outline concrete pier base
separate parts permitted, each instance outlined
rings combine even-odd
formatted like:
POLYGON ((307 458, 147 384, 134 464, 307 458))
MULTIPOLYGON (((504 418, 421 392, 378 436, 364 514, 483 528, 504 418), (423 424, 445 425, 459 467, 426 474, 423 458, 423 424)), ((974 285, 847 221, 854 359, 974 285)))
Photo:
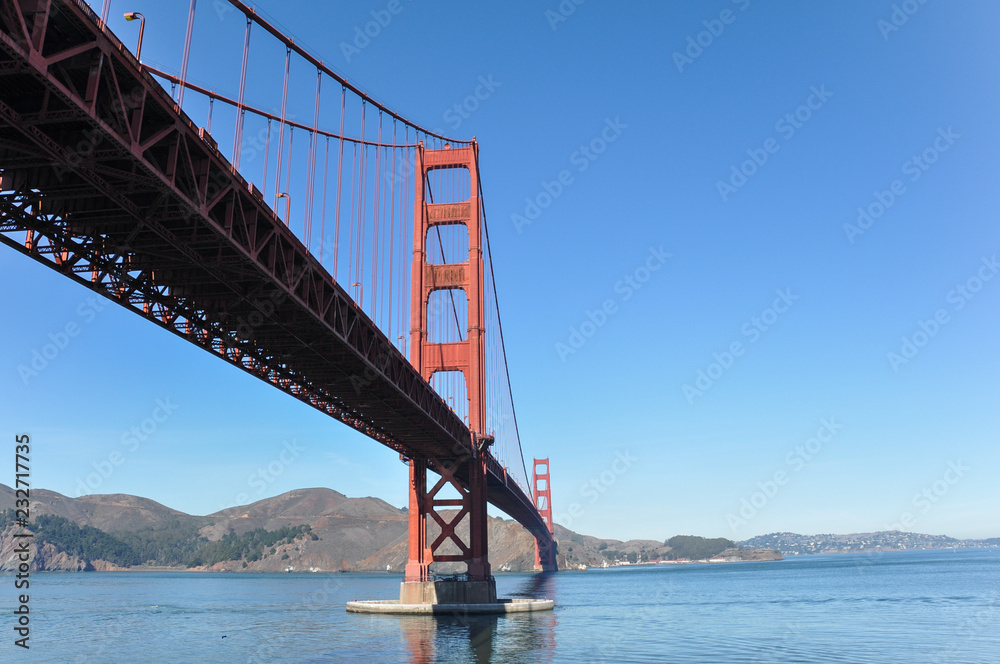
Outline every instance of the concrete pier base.
POLYGON ((447 579, 422 582, 400 582, 400 604, 478 604, 496 603, 497 599, 495 581, 492 576, 486 581, 473 581, 453 579, 447 579))
POLYGON ((492 603, 462 604, 403 604, 396 600, 376 600, 348 602, 346 608, 347 612, 362 613, 425 615, 460 614, 502 614, 553 610, 555 601, 547 599, 501 599, 492 603))
POLYGON ((454 579, 446 579, 422 582, 402 582, 400 588, 400 600, 351 601, 347 605, 347 611, 358 613, 403 614, 501 614, 553 610, 554 600, 542 599, 497 599, 495 580, 491 577, 484 581, 473 581, 454 579))

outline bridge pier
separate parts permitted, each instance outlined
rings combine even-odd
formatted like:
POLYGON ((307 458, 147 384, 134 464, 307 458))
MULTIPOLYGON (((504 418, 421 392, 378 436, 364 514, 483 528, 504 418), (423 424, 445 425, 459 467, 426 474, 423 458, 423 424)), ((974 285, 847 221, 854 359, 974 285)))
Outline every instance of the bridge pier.
MULTIPOLYGON (((532 492, 535 506, 546 525, 550 535, 554 535, 554 524, 552 518, 551 491, 549 464, 549 458, 542 459, 534 458, 533 463, 533 483, 532 492)), ((535 568, 547 572, 558 570, 557 561, 557 551, 555 539, 550 537, 547 541, 536 538, 535 555, 535 568)))
POLYGON ((498 613, 552 609, 551 600, 498 600, 488 556, 487 488, 489 449, 495 438, 487 429, 484 271, 481 214, 478 180, 477 143, 435 151, 417 147, 411 299, 410 362, 429 383, 437 372, 459 372, 465 379, 470 439, 467 445, 457 446, 448 458, 409 457, 409 513, 408 560, 398 602, 351 602, 348 611, 390 613, 498 613), (438 342, 429 339, 428 307, 431 294, 437 290, 462 290, 467 298, 468 325, 460 341, 438 342), (465 225, 468 237, 468 259, 459 263, 429 263, 427 249, 428 235, 435 227, 465 225), (469 173, 468 200, 434 203, 432 192, 428 191, 429 173, 436 169, 461 171, 469 173), (465 578, 433 579, 431 563, 465 562, 465 578), (428 516, 438 526, 439 534, 428 543, 428 516), (427 470, 435 471, 441 477, 428 490, 427 470), (439 497, 444 488, 452 489, 458 498, 439 497), (468 522, 468 533, 464 540, 459 531, 459 525, 468 522))
POLYGON ((471 604, 492 603, 497 601, 495 582, 488 559, 486 473, 484 458, 486 443, 482 442, 481 453, 468 459, 443 462, 435 459, 413 458, 409 460, 408 557, 404 579, 400 587, 400 604, 471 604), (467 567, 465 578, 433 579, 429 567, 434 562, 464 562, 467 567), (432 543, 427 542, 428 515, 441 531, 432 543), (429 465, 442 476, 431 489, 427 490, 427 471, 429 465), (460 495, 458 499, 442 499, 437 496, 444 488, 449 486, 460 495), (437 553, 447 542, 460 552, 452 554, 437 553), (468 537, 463 539, 458 530, 461 523, 468 520, 468 537), (437 511, 442 507, 453 509, 447 515, 437 511))
POLYGON ((496 602, 496 591, 488 558, 487 519, 487 451, 494 438, 486 434, 484 273, 476 144, 434 151, 417 147, 413 258, 411 276, 411 363, 428 382, 439 372, 460 372, 465 378, 470 441, 450 459, 410 459, 410 501, 408 562, 401 590, 401 602, 419 598, 421 602, 443 604, 496 602), (462 290, 467 298, 467 325, 463 340, 445 343, 430 340, 428 306, 432 292, 443 289, 462 290), (464 225, 468 234, 468 257, 460 263, 436 264, 428 261, 427 242, 431 230, 442 225, 464 225), (460 171, 470 178, 467 201, 434 203, 433 192, 429 191, 429 173, 438 169, 460 171), (467 568, 464 580, 432 581, 429 570, 432 562, 464 562, 467 568), (428 516, 441 528, 437 538, 428 544, 426 532, 428 516), (426 472, 429 467, 442 476, 429 491, 426 487, 426 472), (438 495, 446 486, 454 490, 460 498, 444 499, 438 495), (467 519, 469 536, 464 541, 458 532, 458 525, 467 519), (438 508, 458 509, 446 518, 438 508), (447 542, 456 553, 438 552, 447 542))
MULTIPOLYGON (((239 140, 230 164, 208 132, 200 129, 163 88, 84 3, 67 0, 0 0, 0 75, 0 178, 0 242, 366 435, 411 457, 410 551, 403 595, 436 606, 472 599, 498 604, 488 556, 487 482, 523 516, 528 498, 487 451, 492 438, 486 415, 484 261, 476 143, 439 151, 417 148, 410 352, 409 364, 330 272, 309 250, 311 216, 301 238, 279 219, 258 188, 238 173, 239 140), (428 336, 428 296, 442 289, 463 290, 468 300, 468 325, 457 341, 434 343, 428 336), (426 249, 429 230, 443 226, 467 227, 468 259, 450 264, 429 263, 426 249), (428 383, 436 372, 461 372, 467 389, 467 427, 428 383), (469 172, 468 191, 457 184, 435 203, 426 178, 435 169, 469 172), (460 586, 432 579, 431 563, 445 560, 466 562, 467 577, 460 586), (436 497, 443 483, 453 485, 461 497, 450 502, 436 497), (442 537, 427 543, 428 515, 441 527, 442 537), (446 539, 455 542, 461 554, 434 554, 446 539), (443 477, 431 491, 426 490, 428 468, 443 477), (458 516, 446 522, 437 507, 457 508, 458 516), (463 541, 455 531, 465 519, 470 537, 463 541), (79 158, 81 144, 101 147, 79 158)), ((247 17, 247 34, 255 22, 286 45, 286 65, 292 50, 381 113, 388 111, 303 50, 248 7, 234 1, 247 17)), ((351 172, 354 185, 390 173, 375 170, 351 172)), ((360 215, 386 202, 377 192, 374 199, 350 207, 360 215)), ((362 140, 362 150, 383 151, 391 146, 362 140)), ((162 72, 157 75, 189 89, 199 89, 162 72)), ((393 114, 404 126, 429 133, 393 114)), ((263 114, 241 103, 236 105, 262 118, 263 114)))

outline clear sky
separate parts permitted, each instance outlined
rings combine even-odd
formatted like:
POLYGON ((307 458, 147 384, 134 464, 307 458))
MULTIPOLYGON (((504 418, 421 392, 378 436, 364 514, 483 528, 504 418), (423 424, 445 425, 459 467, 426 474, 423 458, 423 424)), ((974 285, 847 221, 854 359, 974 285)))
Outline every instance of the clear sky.
MULTIPOLYGON (((350 80, 420 124, 477 139, 511 374, 525 456, 550 456, 556 521, 582 533, 606 537, 663 539, 680 533, 741 539, 774 531, 817 533, 901 529, 960 537, 1000 537, 1000 343, 1000 226, 999 5, 982 0, 893 2, 765 3, 753 0, 698 2, 351 2, 263 0, 256 5, 350 80), (398 12, 363 49, 345 49, 363 26, 391 6, 398 12), (479 90, 474 112, 455 111, 479 90)), ((32 484, 75 496, 90 474, 92 492, 138 494, 199 515, 297 488, 319 486, 405 505, 406 471, 394 453, 107 301, 89 304, 90 292, 10 250, 0 251, 3 435, 32 434, 32 484), (24 381, 19 367, 71 322, 81 330, 38 375, 24 381)), ((187 2, 114 1, 111 26, 130 45, 138 29, 120 19, 124 10, 147 14, 143 60, 178 70, 187 2)), ((242 18, 221 2, 201 1, 193 57, 203 64, 242 35, 242 18)), ((274 105, 268 91, 247 92, 274 105)))

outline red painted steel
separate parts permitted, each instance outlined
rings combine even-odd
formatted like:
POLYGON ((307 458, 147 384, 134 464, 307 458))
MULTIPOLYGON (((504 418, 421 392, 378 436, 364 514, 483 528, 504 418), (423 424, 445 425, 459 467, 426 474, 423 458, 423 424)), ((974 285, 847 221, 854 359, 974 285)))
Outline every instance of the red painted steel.
MULTIPOLYGON (((550 468, 548 458, 542 459, 534 458, 533 471, 532 489, 535 506, 548 528, 550 534, 554 533, 554 524, 552 514, 550 468)), ((556 547, 554 538, 547 539, 536 539, 535 567, 547 571, 554 571, 556 567, 556 547)))
MULTIPOLYGON (((463 214, 472 218, 469 269, 454 275, 443 266, 426 266, 420 273, 421 284, 465 284, 473 296, 466 359, 454 348, 425 343, 422 336, 409 350, 426 358, 426 368, 417 371, 276 215, 260 193, 221 155, 207 131, 200 129, 82 0, 0 0, 0 242, 411 458, 426 460, 426 466, 466 492, 474 536, 467 545, 471 574, 489 576, 484 516, 486 499, 521 523, 538 539, 551 537, 533 503, 485 447, 482 389, 482 251, 479 236, 479 199, 467 211, 453 205, 426 206, 426 223, 452 223, 463 214), (431 373, 452 368, 465 372, 473 404, 468 428, 425 380, 431 373)), ((474 169, 474 146, 428 153, 428 164, 438 168, 456 159, 474 169)), ((433 509, 437 489, 414 497, 433 509)))
POLYGON ((431 151, 419 145, 416 154, 416 186, 411 294, 411 321, 410 360, 428 383, 436 372, 456 371, 464 374, 469 404, 469 426, 471 438, 469 452, 447 463, 431 458, 432 467, 443 476, 430 492, 418 481, 428 462, 427 458, 411 458, 410 504, 415 506, 419 514, 410 513, 409 552, 406 581, 426 581, 431 562, 458 561, 467 562, 469 581, 486 580, 492 577, 488 560, 487 521, 487 450, 492 438, 486 430, 484 307, 484 270, 478 190, 477 144, 431 151), (428 307, 431 293, 446 288, 461 288, 468 296, 468 333, 466 340, 450 343, 429 342, 428 307), (468 259, 462 263, 441 265, 428 263, 427 236, 438 225, 464 225, 469 237, 468 259), (435 169, 465 169, 471 178, 470 199, 456 203, 433 203, 427 177, 435 169), (427 515, 432 517, 442 532, 430 546, 426 546, 427 515), (453 500, 438 500, 434 497, 446 483, 451 484, 462 498, 453 500), (457 533, 457 525, 467 517, 469 521, 469 540, 465 543, 457 533), (462 554, 438 554, 437 549, 446 542, 456 545, 462 554), (438 507, 460 508, 457 514, 447 521, 436 511, 438 507), (465 477, 465 483, 456 480, 458 471, 465 477))

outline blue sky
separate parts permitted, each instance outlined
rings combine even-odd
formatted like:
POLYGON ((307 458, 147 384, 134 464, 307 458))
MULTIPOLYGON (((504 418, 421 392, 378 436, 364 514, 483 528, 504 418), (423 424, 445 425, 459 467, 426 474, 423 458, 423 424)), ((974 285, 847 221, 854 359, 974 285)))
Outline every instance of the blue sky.
MULTIPOLYGON (((901 529, 963 537, 1000 536, 998 413, 1000 283, 997 273, 1000 140, 996 29, 1000 8, 989 2, 867 2, 769 4, 748 0, 689 3, 589 2, 422 3, 400 0, 395 15, 362 50, 343 49, 390 2, 264 2, 256 4, 340 73, 415 122, 477 140, 511 374, 525 455, 551 457, 555 520, 583 533, 607 537, 664 539, 678 533, 741 538, 774 531, 814 533, 901 529), (477 108, 462 118, 453 111, 485 82, 477 108)), ((199 515, 300 487, 319 486, 405 505, 406 471, 394 453, 110 303, 88 304, 89 292, 10 250, 0 252, 3 361, 0 370, 5 436, 27 431, 34 440, 32 484, 73 495, 88 475, 112 468, 88 490, 139 494, 199 515), (18 369, 71 322, 80 330, 39 375, 24 381, 18 369)), ((120 19, 123 10, 147 14, 143 60, 177 71, 187 3, 114 2, 110 26, 130 45, 137 29, 120 19)), ((208 63, 242 39, 242 18, 223 4, 201 0, 193 54, 198 63, 208 63)), ((249 98, 274 106, 273 93, 250 87, 249 98)), ((192 76, 212 80, 213 69, 204 64, 192 76)))

